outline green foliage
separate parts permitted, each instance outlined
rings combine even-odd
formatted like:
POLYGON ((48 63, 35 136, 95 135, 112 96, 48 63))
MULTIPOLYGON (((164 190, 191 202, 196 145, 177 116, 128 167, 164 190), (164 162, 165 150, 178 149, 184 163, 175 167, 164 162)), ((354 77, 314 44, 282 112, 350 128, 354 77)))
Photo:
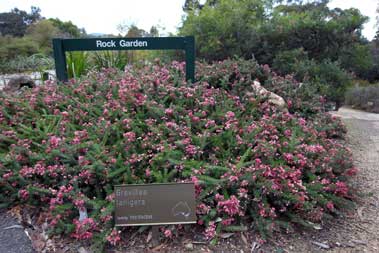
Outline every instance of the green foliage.
POLYGON ((47 57, 42 54, 35 54, 28 57, 26 56, 18 56, 8 61, 0 62, 0 73, 20 73, 28 71, 44 72, 45 70, 49 70, 54 68, 54 61, 51 57, 47 57))
POLYGON ((11 12, 0 13, 0 35, 4 36, 9 35, 9 36, 22 37, 25 33, 29 25, 37 21, 42 19, 39 8, 32 6, 30 14, 25 11, 20 10, 16 8, 12 9, 11 12))
POLYGON ((294 75, 295 79, 299 81, 307 84, 306 86, 318 94, 326 97, 329 101, 333 101, 337 103, 337 107, 339 107, 344 99, 344 94, 346 90, 352 83, 352 78, 350 74, 342 68, 338 62, 333 62, 328 59, 318 62, 313 59, 310 60, 307 53, 302 49, 297 49, 288 51, 284 51, 277 54, 273 62, 273 69, 282 75, 287 75, 289 74, 294 75))
POLYGON ((299 62, 297 74, 299 80, 308 80, 314 83, 319 83, 327 87, 326 93, 321 95, 325 95, 330 101, 336 102, 337 110, 341 104, 342 105, 344 98, 344 94, 348 87, 352 84, 350 75, 335 62, 331 62, 330 60, 325 60, 320 63, 316 63, 314 60, 309 61, 299 62))
POLYGON ((67 52, 66 57, 67 65, 68 77, 71 78, 78 78, 87 73, 87 71, 89 67, 89 57, 87 52, 83 51, 76 51, 74 52, 67 52))
POLYGON ((51 21, 47 20, 42 20, 38 22, 29 26, 26 33, 25 39, 35 42, 39 47, 39 52, 44 53, 42 54, 48 55, 52 54, 52 40, 54 37, 58 37, 59 33, 59 29, 56 27, 54 25, 51 21))
MULTIPOLYGON (((8 13, 0 13, 0 71, 5 72, 21 71, 30 70, 39 71, 41 67, 43 68, 47 65, 32 55, 41 54, 48 56, 52 56, 52 38, 57 37, 79 37, 85 35, 84 29, 80 29, 70 21, 64 22, 58 19, 44 19, 40 14, 40 9, 33 6, 30 14, 17 8, 8 13), (37 64, 33 67, 33 63, 37 64)), ((76 67, 77 71, 81 72, 82 67, 78 68, 79 62, 76 67)))
POLYGON ((63 38, 78 38, 82 37, 86 35, 85 29, 83 28, 79 28, 74 24, 70 21, 63 21, 57 18, 51 18, 47 20, 55 24, 53 25, 59 29, 59 36, 63 38))
POLYGON ((255 28, 260 26, 264 20, 265 12, 265 6, 263 1, 257 0, 236 1, 234 0, 220 0, 214 5, 209 4, 209 0, 200 10, 190 10, 187 14, 180 31, 181 35, 194 35, 196 40, 196 49, 199 56, 208 60, 217 60, 224 59, 228 57, 239 56, 245 56, 250 59, 252 51, 250 47, 259 42, 253 40, 257 38, 255 28))
MULTIPOLYGON (((321 69, 328 66, 339 72, 332 78, 328 72, 325 76, 311 77, 313 79, 319 79, 332 82, 331 87, 343 87, 344 83, 336 83, 336 79, 343 81, 341 68, 354 73, 359 77, 373 81, 379 79, 378 61, 379 57, 375 58, 374 49, 361 35, 363 25, 368 19, 356 9, 329 9, 327 0, 315 1, 278 1, 246 0, 242 1, 228 0, 207 1, 203 4, 196 0, 187 0, 183 8, 187 12, 180 30, 181 35, 194 35, 196 39, 196 48, 198 56, 208 61, 237 56, 247 59, 255 58, 259 63, 270 65, 281 74, 291 74, 296 72, 298 65, 312 64, 313 72, 319 72, 316 68, 321 69), (319 68, 314 66, 320 64, 319 68)), ((337 91, 339 98, 344 89, 337 91)))
POLYGON ((353 107, 365 110, 371 112, 379 113, 379 84, 375 84, 377 85, 361 86, 356 86, 349 89, 346 93, 345 100, 346 104, 353 106, 353 107))
MULTIPOLYGON (((375 63, 375 56, 372 52, 372 44, 366 43, 368 44, 356 44, 347 50, 343 50, 343 52, 340 58, 341 64, 343 68, 356 74, 358 78, 369 80, 373 80, 372 75, 375 75, 374 70, 378 68, 378 63, 375 63)), ((379 74, 377 77, 379 78, 379 74)))
POLYGON ((252 0, 239 1, 231 0, 221 0, 216 2, 210 0, 200 8, 189 8, 186 17, 180 30, 181 34, 188 34, 195 35, 197 43, 197 49, 200 56, 208 60, 221 59, 235 55, 250 58, 252 53, 259 62, 271 64, 274 58, 279 52, 301 48, 309 54, 310 58, 321 59, 330 58, 335 61, 340 56, 342 48, 348 48, 356 42, 356 36, 360 36, 363 23, 368 19, 361 15, 358 10, 354 9, 345 10, 337 9, 330 10, 327 6, 327 1, 302 4, 272 5, 272 1, 252 0))
MULTIPOLYGON (((262 28, 261 32, 264 47, 260 51, 262 55, 262 60, 269 64, 276 54, 281 51, 303 48, 307 53, 310 58, 320 61, 328 58, 334 61, 338 60, 341 55, 344 48, 350 48, 356 43, 364 24, 367 20, 367 17, 361 15, 358 9, 343 10, 339 9, 329 9, 327 6, 328 1, 315 2, 304 4, 280 5, 273 9, 272 17, 262 28)), ((260 53, 256 54, 257 60, 261 60, 260 53)))
POLYGON ((30 56, 30 55, 38 53, 39 47, 37 43, 33 41, 31 41, 27 38, 23 37, 22 38, 16 37, 4 36, 0 36, 0 59, 5 62, 18 56, 30 56))
POLYGON ((266 98, 255 93, 251 85, 257 78, 265 81, 265 87, 275 87, 289 103, 291 97, 296 103, 303 104, 300 84, 288 77, 280 77, 253 61, 229 60, 211 65, 201 63, 197 64, 199 82, 195 84, 184 82, 183 63, 174 62, 168 66, 160 63, 131 71, 124 72, 108 69, 100 73, 94 72, 84 79, 62 85, 48 84, 39 86, 20 95, 0 95, 0 200, 11 205, 22 203, 38 206, 47 213, 49 226, 54 232, 68 235, 85 240, 93 239, 98 243, 122 243, 117 231, 113 230, 114 222, 112 215, 114 208, 113 185, 164 182, 194 182, 196 191, 198 223, 202 225, 206 238, 211 240, 224 231, 244 231, 251 228, 256 229, 263 237, 295 223, 306 225, 309 221, 320 222, 324 216, 336 213, 352 197, 345 181, 354 171, 351 155, 346 148, 332 138, 343 137, 339 133, 341 126, 339 121, 319 111, 307 119, 296 109, 301 107, 290 106, 290 113, 281 111, 266 98), (78 222, 78 210, 87 209, 88 218, 78 222))
POLYGON ((101 52, 96 52, 91 56, 93 56, 92 61, 94 65, 94 66, 97 70, 101 70, 103 68, 115 68, 120 70, 124 70, 125 66, 131 62, 132 62, 134 56, 134 52, 128 51, 99 51, 101 52))
POLYGON ((299 48, 297 49, 296 49, 284 51, 279 52, 275 57, 273 61, 272 68, 275 71, 279 74, 282 75, 292 74, 296 73, 298 65, 302 62, 309 60, 307 52, 305 52, 303 48, 299 48))

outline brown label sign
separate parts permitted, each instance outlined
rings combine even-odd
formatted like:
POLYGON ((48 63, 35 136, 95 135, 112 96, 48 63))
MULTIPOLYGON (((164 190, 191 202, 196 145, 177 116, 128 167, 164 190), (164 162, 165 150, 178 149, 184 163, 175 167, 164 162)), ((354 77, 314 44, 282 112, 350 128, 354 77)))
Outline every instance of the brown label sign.
POLYGON ((196 223, 196 214, 195 191, 193 183, 176 183, 172 184, 155 184, 133 185, 123 185, 115 186, 115 222, 116 226, 158 225, 169 224, 185 224, 196 223))

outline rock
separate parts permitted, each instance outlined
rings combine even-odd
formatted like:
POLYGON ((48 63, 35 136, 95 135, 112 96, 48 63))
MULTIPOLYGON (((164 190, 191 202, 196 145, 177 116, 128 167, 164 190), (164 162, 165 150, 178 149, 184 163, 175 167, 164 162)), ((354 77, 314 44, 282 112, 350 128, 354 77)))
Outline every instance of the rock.
POLYGON ((367 101, 367 106, 369 107, 373 107, 374 106, 374 102, 369 101, 368 103, 367 101))
POLYGON ((263 87, 261 85, 258 81, 254 81, 252 85, 252 89, 253 88, 256 95, 265 96, 269 97, 268 98, 268 102, 272 104, 277 106, 279 110, 284 112, 288 112, 287 104, 283 98, 278 95, 274 93, 269 91, 263 87))
POLYGON ((81 247, 78 249, 78 253, 90 253, 92 252, 83 247, 81 247))
POLYGON ((330 246, 327 244, 314 241, 311 242, 311 243, 321 248, 326 249, 330 249, 330 246))
POLYGON ((185 249, 190 251, 194 250, 194 245, 192 243, 188 243, 186 244, 185 245, 185 249))
POLYGON ((3 91, 8 92, 16 92, 21 90, 25 87, 32 88, 36 86, 34 80, 29 77, 30 76, 21 75, 20 76, 16 76, 11 78, 5 86, 4 85, 3 91))

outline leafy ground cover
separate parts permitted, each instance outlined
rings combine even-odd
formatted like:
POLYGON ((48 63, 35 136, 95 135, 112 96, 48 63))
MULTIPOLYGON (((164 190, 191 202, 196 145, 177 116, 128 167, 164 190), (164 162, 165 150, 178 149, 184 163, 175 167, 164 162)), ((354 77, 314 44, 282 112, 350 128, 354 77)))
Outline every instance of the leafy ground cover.
MULTIPOLYGON (((308 226, 339 213, 341 209, 349 205, 352 195, 346 182, 349 176, 355 174, 350 151, 337 140, 344 136, 344 128, 340 121, 324 112, 325 99, 312 92, 311 87, 297 82, 291 77, 278 77, 269 68, 250 61, 227 60, 210 65, 198 63, 198 82, 191 84, 182 80, 184 64, 176 62, 166 66, 158 63, 140 69, 121 72, 110 69, 64 85, 47 83, 17 96, 0 94, 0 192, 1 207, 25 203, 40 207, 47 215, 51 233, 65 234, 79 240, 92 240, 94 246, 122 245, 128 229, 116 229, 113 222, 114 200, 113 185, 122 184, 177 182, 194 182, 196 186, 198 228, 202 229, 205 239, 215 241, 223 231, 257 230, 263 239, 277 231, 290 231, 294 224, 308 226), (255 95, 251 83, 257 79, 286 99, 290 112, 280 111, 265 98, 255 95), (87 214, 79 219, 79 212, 87 214)), ((177 237, 185 228, 179 225, 162 227, 162 236, 169 238, 177 237)))

